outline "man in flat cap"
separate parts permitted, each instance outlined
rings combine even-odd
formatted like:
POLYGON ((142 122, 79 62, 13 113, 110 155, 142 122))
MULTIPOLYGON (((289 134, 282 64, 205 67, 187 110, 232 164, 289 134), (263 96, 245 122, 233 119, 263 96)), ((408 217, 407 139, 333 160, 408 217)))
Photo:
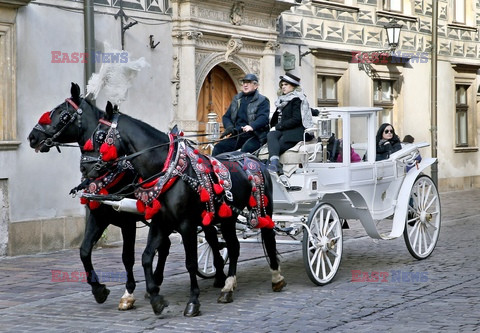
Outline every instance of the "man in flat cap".
POLYGON ((258 92, 258 77, 254 74, 246 74, 242 81, 242 92, 235 95, 227 111, 222 119, 225 130, 221 135, 220 138, 228 137, 217 143, 214 147, 212 154, 214 156, 225 152, 234 151, 240 148, 242 152, 253 152, 260 148, 265 142, 267 134, 269 131, 269 118, 270 104, 269 100, 258 92))

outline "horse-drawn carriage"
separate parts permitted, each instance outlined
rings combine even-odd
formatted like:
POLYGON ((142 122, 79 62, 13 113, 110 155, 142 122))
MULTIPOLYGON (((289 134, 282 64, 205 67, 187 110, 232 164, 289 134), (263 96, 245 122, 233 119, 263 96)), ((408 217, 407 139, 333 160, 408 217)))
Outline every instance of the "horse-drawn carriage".
MULTIPOLYGON (((276 240, 279 242, 302 245, 305 268, 308 276, 316 285, 323 285, 331 281, 338 270, 342 255, 343 227, 348 219, 359 220, 369 236, 375 239, 393 239, 403 235, 408 249, 412 256, 418 259, 427 258, 433 251, 439 236, 441 217, 440 199, 435 183, 422 172, 436 161, 432 158, 424 158, 419 162, 419 148, 426 147, 426 143, 408 144, 385 160, 375 161, 377 114, 382 108, 339 107, 321 109, 319 117, 315 117, 316 128, 306 130, 314 131, 317 138, 311 142, 301 142, 281 156, 284 172, 281 176, 273 173, 274 220, 277 224, 276 230, 279 235, 287 235, 295 240, 276 240), (378 231, 377 225, 382 219, 388 225, 389 233, 378 231), (351 162, 351 148, 363 158, 361 162, 351 162), (330 129, 334 129, 343 142, 351 142, 351 146, 341 144, 330 129), (341 162, 336 162, 336 154, 344 156, 341 162)), ((210 276, 214 271, 213 266, 207 264, 208 243, 201 242, 199 246, 200 252, 200 276, 210 276)), ((245 237, 254 237, 256 233, 245 233, 246 224, 238 228, 245 237)), ((267 158, 268 152, 262 150, 259 157, 267 158)))
MULTIPOLYGON (((38 151, 46 152, 63 142, 78 142, 82 152, 82 169, 86 175, 96 175, 77 189, 89 188, 83 197, 90 210, 81 255, 86 271, 91 272, 87 279, 98 303, 104 302, 110 291, 96 278, 91 261, 91 250, 105 228, 116 219, 125 221, 120 226, 125 235, 131 234, 132 212, 145 214, 146 219, 151 219, 148 241, 142 259, 150 302, 155 313, 159 315, 168 304, 159 293, 164 276, 163 271, 171 243, 168 237, 175 230, 182 235, 191 285, 190 298, 184 313, 187 317, 200 314, 199 290, 195 275, 215 278, 215 285, 223 287, 218 302, 233 302, 232 292, 236 285, 236 268, 239 252, 236 225, 240 224, 244 234, 261 234, 272 271, 272 291, 280 291, 286 285, 276 257, 275 233, 289 236, 302 246, 307 274, 318 286, 330 282, 336 274, 341 260, 343 245, 342 224, 349 219, 360 220, 369 236, 380 239, 391 239, 404 235, 408 250, 417 259, 427 258, 434 249, 439 235, 441 216, 439 195, 434 182, 422 171, 436 161, 428 157, 417 163, 418 149, 425 144, 406 146, 383 161, 375 162, 375 136, 377 108, 341 108, 323 109, 315 127, 307 130, 316 132, 319 140, 299 143, 296 151, 283 153, 284 175, 268 174, 259 159, 251 155, 237 154, 215 158, 201 154, 177 132, 166 134, 139 120, 117 112, 109 105, 104 113, 81 97, 78 85, 72 84, 71 97, 51 111, 44 113, 29 136, 30 145, 38 151), (344 143, 339 152, 343 157, 342 162, 337 162, 327 144, 332 134, 331 126, 344 143), (376 222, 391 217, 391 232, 385 235, 377 230, 376 222), (364 156, 362 163, 350 161, 350 145, 364 156), (116 215, 113 210, 98 211, 98 201, 128 213, 116 215), (225 243, 230 262, 227 276, 222 272, 227 254, 219 243, 225 243), (197 242, 199 225, 207 242, 197 242), (219 224, 222 237, 220 242, 215 224, 219 224), (155 269, 152 264, 156 254, 159 258, 155 269), (237 220, 237 216, 245 216, 247 221, 237 220)), ((133 308, 135 283, 132 272, 134 231, 124 246, 124 261, 127 272, 126 292, 119 305, 120 309, 133 308)))

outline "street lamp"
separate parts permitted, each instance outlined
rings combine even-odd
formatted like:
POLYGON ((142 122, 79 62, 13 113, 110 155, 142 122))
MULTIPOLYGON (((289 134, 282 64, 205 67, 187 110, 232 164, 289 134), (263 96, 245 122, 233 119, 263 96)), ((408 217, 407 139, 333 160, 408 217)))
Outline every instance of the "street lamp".
POLYGON ((400 33, 402 26, 394 21, 384 26, 386 32, 389 49, 385 50, 380 50, 364 52, 360 52, 355 55, 358 65, 359 70, 364 70, 369 77, 375 76, 375 74, 371 64, 374 63, 384 63, 384 64, 388 62, 388 57, 394 52, 397 47, 399 43, 400 33))

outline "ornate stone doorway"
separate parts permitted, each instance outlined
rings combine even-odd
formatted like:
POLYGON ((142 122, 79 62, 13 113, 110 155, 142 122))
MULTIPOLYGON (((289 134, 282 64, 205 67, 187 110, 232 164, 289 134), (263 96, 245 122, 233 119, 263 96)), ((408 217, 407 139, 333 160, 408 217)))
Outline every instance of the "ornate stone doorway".
MULTIPOLYGON (((199 123, 199 133, 205 133, 206 122, 208 121, 207 114, 213 112, 217 114, 217 120, 222 127, 222 118, 229 106, 233 97, 237 94, 237 88, 228 72, 220 66, 217 65, 207 74, 199 93, 197 108, 197 120, 199 123)), ((206 141, 206 139, 202 139, 201 141, 206 141)))

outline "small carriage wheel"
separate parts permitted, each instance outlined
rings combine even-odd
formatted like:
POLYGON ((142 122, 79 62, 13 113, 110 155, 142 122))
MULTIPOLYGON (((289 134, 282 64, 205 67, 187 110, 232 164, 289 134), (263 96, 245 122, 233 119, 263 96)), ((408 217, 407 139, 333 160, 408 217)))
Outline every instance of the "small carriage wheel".
POLYGON ((440 230, 441 216, 441 210, 440 199, 436 185, 430 177, 426 175, 420 175, 416 180, 411 190, 409 200, 405 228, 403 233, 406 245, 411 255, 417 259, 425 259, 432 253, 438 240, 440 230))
MULTIPOLYGON (((202 232, 197 235, 198 241, 197 249, 198 257, 198 266, 197 275, 202 278, 207 279, 214 278, 216 271, 216 269, 213 263, 213 255, 212 250, 210 246, 206 240, 202 232)), ((228 252, 225 243, 223 239, 219 239, 219 243, 221 247, 221 255, 224 260, 224 264, 226 264, 228 260, 228 252)))
POLYGON ((343 247, 343 238, 342 223, 336 210, 332 205, 325 203, 318 203, 310 213, 307 222, 308 229, 303 232, 303 239, 302 243, 303 253, 303 258, 306 272, 312 282, 318 285, 324 285, 330 282, 336 274, 340 265, 343 247))

